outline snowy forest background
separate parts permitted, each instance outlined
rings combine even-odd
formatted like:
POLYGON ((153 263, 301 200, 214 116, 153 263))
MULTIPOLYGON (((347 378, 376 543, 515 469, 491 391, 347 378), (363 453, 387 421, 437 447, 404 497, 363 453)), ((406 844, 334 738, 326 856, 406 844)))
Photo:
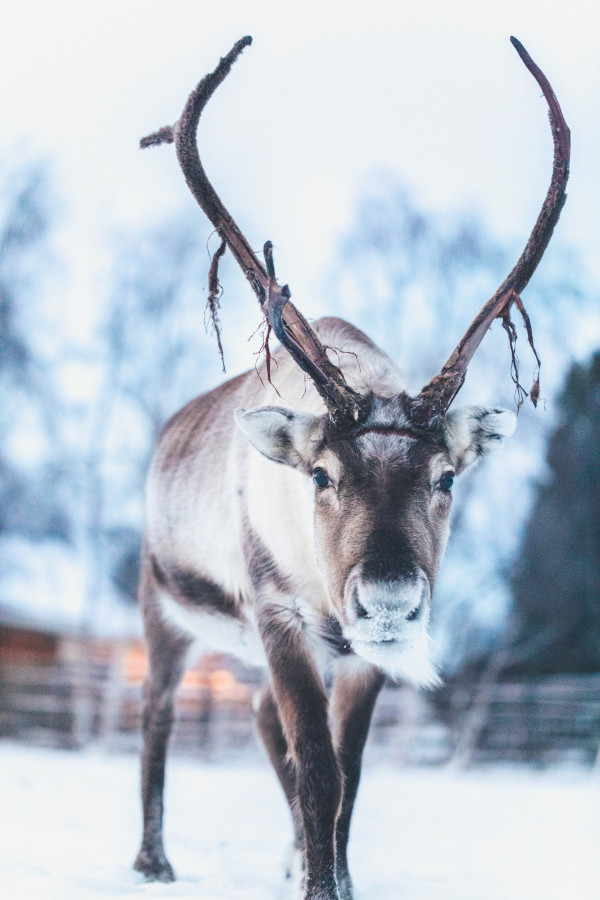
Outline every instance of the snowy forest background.
MULTIPOLYGON (((143 512, 144 478, 157 434, 167 417, 193 396, 216 385, 222 377, 215 342, 205 334, 204 310, 211 233, 195 208, 157 226, 115 230, 98 249, 96 296, 79 296, 78 305, 87 312, 85 329, 70 329, 61 292, 66 272, 59 227, 65 201, 46 161, 0 161, 0 317, 2 333, 0 396, 3 438, 0 453, 0 615, 5 622, 31 621, 92 634, 139 633, 135 596, 143 512)), ((525 295, 542 361, 542 399, 537 411, 526 401, 520 412, 517 431, 501 452, 458 482, 452 538, 437 588, 435 632, 445 672, 480 663, 500 647, 513 647, 512 666, 533 673, 600 671, 599 561, 600 557, 600 371, 599 285, 575 251, 551 247, 525 295)), ((405 370, 409 389, 416 390, 437 371, 480 305, 492 294, 522 249, 501 242, 488 224, 462 211, 430 214, 393 173, 378 172, 364 183, 351 228, 337 245, 322 276, 330 314, 344 315, 372 336, 405 370)), ((504 332, 497 322, 479 350, 458 402, 515 406, 504 332)), ((228 263, 222 269, 225 354, 234 374, 252 329, 246 322, 261 320, 254 300, 228 263)), ((523 335, 520 341, 522 380, 526 385, 534 367, 523 335)), ((255 336, 250 345, 258 352, 261 338, 255 336)))

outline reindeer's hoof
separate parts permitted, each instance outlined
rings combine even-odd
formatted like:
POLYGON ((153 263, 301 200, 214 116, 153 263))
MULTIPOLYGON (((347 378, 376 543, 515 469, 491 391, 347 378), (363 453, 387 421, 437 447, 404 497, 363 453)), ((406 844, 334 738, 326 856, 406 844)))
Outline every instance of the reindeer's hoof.
POLYGON ((134 863, 133 869, 143 874, 146 881, 152 882, 169 883, 175 881, 175 874, 173 868, 164 855, 160 856, 153 855, 142 849, 139 853, 134 863))

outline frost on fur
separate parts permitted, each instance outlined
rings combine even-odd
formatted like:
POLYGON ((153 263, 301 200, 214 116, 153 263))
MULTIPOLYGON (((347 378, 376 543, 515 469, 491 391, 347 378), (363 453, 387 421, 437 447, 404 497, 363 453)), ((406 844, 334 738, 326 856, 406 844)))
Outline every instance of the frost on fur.
POLYGON ((388 677, 395 681, 407 681, 416 688, 433 689, 441 685, 442 681, 431 658, 432 650, 432 639, 424 628, 415 639, 405 648, 401 650, 383 642, 353 641, 353 647, 356 653, 364 659, 383 670, 388 677))

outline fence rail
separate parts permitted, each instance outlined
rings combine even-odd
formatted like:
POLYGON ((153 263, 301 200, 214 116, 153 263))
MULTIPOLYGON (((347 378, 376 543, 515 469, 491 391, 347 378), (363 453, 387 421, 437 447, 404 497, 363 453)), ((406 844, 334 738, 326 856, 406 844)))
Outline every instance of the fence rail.
MULTIPOLYGON (((377 705, 368 752, 371 758, 411 764, 449 764, 464 766, 503 761, 517 761, 539 765, 570 763, 600 767, 600 674, 587 676, 564 676, 525 682, 491 682, 450 685, 432 694, 420 694, 406 686, 385 686, 377 705)), ((79 748, 93 742, 109 750, 136 751, 140 745, 141 693, 142 670, 132 672, 121 653, 109 659, 84 658, 46 665, 0 664, 0 735, 32 743, 55 747, 79 748)), ((260 679, 256 671, 229 671, 221 659, 204 670, 193 672, 179 691, 172 749, 206 759, 234 758, 257 746, 251 699, 260 679)))

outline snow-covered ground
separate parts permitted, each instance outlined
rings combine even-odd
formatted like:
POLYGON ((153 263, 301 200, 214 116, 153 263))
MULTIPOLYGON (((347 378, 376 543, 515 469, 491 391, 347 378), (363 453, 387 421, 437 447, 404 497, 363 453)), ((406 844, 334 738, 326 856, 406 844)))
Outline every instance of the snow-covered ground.
MULTIPOLYGON (((177 758, 169 762, 165 844, 180 880, 171 885, 146 884, 130 869, 139 838, 138 767, 136 757, 44 751, 0 744, 0 896, 13 900, 100 900, 147 897, 156 900, 283 900, 292 896, 282 868, 289 837, 287 814, 277 783, 267 766, 213 767, 177 758)), ((440 770, 373 768, 366 769, 358 800, 351 853, 358 900, 596 900, 600 895, 600 781, 582 773, 534 773, 522 770, 498 770, 461 773, 440 770)))

